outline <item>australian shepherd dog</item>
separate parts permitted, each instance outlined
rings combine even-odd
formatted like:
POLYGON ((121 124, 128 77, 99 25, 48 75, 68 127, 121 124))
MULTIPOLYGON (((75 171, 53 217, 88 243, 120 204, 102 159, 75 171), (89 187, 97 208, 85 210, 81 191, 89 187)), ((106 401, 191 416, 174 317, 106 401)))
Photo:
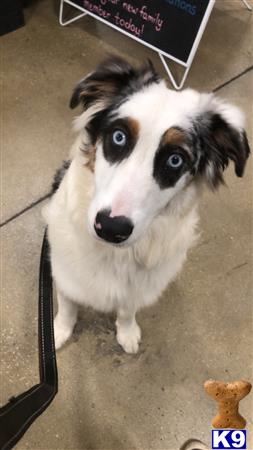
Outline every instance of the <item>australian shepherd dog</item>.
POLYGON ((70 158, 56 176, 54 184, 54 193, 43 211, 48 227, 48 237, 50 242, 52 271, 57 291, 58 309, 54 324, 56 348, 60 348, 70 337, 77 319, 78 305, 86 305, 103 312, 116 311, 116 333, 117 341, 127 353, 137 353, 141 337, 141 330, 135 318, 137 311, 156 302, 166 287, 180 271, 189 250, 196 241, 198 218, 197 205, 202 188, 205 184, 215 191, 223 182, 223 171, 232 160, 236 175, 241 177, 249 154, 249 147, 244 128, 244 118, 240 110, 208 93, 200 93, 188 88, 180 93, 169 89, 154 69, 151 61, 137 69, 119 57, 110 57, 99 65, 95 71, 87 75, 75 88, 70 103, 71 109, 81 105, 83 111, 75 120, 76 140, 71 151, 70 158))

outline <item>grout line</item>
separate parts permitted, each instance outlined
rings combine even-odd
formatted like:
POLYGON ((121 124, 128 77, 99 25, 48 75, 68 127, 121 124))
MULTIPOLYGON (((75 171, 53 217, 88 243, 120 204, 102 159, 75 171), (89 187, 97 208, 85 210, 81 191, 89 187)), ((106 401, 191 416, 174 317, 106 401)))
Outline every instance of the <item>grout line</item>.
MULTIPOLYGON (((0 228, 14 220, 24 213, 28 211, 43 201, 51 196, 51 193, 48 193, 43 196, 26 207, 0 224, 0 228)), ((247 68, 243 71, 217 87, 212 90, 214 93, 220 90, 234 81, 243 76, 247 73, 251 71, 253 69, 253 65, 247 68)))
POLYGON ((249 72, 253 69, 253 65, 251 66, 250 66, 240 73, 230 79, 222 84, 213 89, 212 92, 216 92, 220 90, 224 87, 228 85, 242 76, 249 72))
POLYGON ((6 220, 4 222, 0 223, 0 228, 9 223, 20 216, 21 215, 26 212, 33 208, 35 206, 42 202, 51 196, 51 192, 49 192, 32 203, 23 209, 6 220))

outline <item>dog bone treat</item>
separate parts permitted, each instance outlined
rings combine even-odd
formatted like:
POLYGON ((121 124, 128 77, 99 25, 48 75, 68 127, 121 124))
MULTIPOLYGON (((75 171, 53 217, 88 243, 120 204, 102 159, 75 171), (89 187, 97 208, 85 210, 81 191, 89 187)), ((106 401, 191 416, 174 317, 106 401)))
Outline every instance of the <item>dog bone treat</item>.
POLYGON ((239 404, 240 400, 244 398, 250 391, 252 386, 249 382, 243 380, 227 383, 221 381, 209 380, 204 383, 204 388, 207 394, 217 401, 218 405, 218 414, 213 418, 212 423, 213 427, 218 429, 223 428, 241 429, 245 428, 246 424, 246 420, 239 414, 239 404))

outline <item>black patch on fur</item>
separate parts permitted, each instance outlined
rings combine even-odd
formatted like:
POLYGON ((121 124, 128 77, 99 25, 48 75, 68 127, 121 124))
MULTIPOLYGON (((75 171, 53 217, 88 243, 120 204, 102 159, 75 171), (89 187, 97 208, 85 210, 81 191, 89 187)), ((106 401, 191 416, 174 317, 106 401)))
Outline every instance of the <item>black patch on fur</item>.
POLYGON ((103 152, 106 160, 111 163, 115 163, 120 162, 124 159, 128 157, 131 153, 136 143, 136 139, 130 129, 128 125, 127 120, 121 119, 116 119, 113 123, 109 124, 107 128, 103 129, 102 133, 103 145, 103 152), (113 133, 117 130, 123 131, 126 136, 126 144, 121 147, 117 146, 113 141, 113 133))
POLYGON ((230 160, 234 162, 235 172, 238 177, 242 177, 246 163, 250 150, 245 131, 241 130, 237 130, 229 124, 219 115, 210 111, 195 120, 191 130, 187 136, 186 144, 189 149, 190 154, 183 149, 179 147, 168 144, 162 146, 162 139, 154 159, 153 175, 161 189, 173 187, 184 173, 188 171, 192 177, 199 177, 204 178, 211 188, 215 189, 224 182, 223 173, 228 165, 230 160), (172 169, 165 164, 171 153, 178 153, 184 158, 184 165, 177 169, 172 169))
POLYGON ((98 137, 102 135, 104 131, 105 130, 109 128, 111 123, 113 119, 113 107, 109 108, 107 108, 98 112, 98 113, 94 114, 92 118, 88 124, 86 126, 86 131, 88 132, 90 139, 92 145, 95 145, 98 139, 98 137))
POLYGON ((192 146, 196 162, 194 170, 195 173, 205 177, 212 188, 217 188, 219 184, 224 183, 223 172, 228 165, 230 160, 234 161, 235 172, 238 177, 242 177, 247 159, 250 153, 250 150, 245 131, 240 132, 234 128, 229 124, 218 114, 209 113, 195 121, 191 135, 192 142, 192 146))
POLYGON ((155 155, 153 167, 153 176, 161 189, 165 189, 174 186, 182 175, 186 172, 191 170, 192 162, 189 155, 186 150, 180 147, 173 145, 167 144, 159 147, 155 155), (183 164, 178 168, 172 168, 167 165, 167 161, 172 154, 177 154, 181 156, 183 160, 183 164))
POLYGON ((64 176, 70 165, 71 161, 69 160, 65 161, 63 161, 63 163, 61 167, 57 170, 54 176, 54 178, 51 189, 51 194, 55 193, 56 191, 59 187, 64 176))

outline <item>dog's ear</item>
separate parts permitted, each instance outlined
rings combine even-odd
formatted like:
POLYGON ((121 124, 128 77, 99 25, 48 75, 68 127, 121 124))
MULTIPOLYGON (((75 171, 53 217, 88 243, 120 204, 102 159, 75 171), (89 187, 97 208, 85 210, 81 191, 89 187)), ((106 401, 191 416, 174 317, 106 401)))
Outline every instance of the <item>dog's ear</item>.
POLYGON ((106 107, 110 105, 115 97, 122 94, 123 90, 126 95, 131 93, 142 85, 148 84, 149 82, 158 80, 158 76, 155 71, 151 62, 139 69, 134 69, 128 62, 117 56, 111 56, 101 63, 94 72, 90 74, 79 83, 74 90, 70 102, 70 107, 75 109, 81 102, 85 110, 96 103, 100 103, 106 107))
POLYGON ((242 177, 246 163, 250 150, 246 134, 243 127, 244 121, 243 115, 239 109, 234 106, 221 102, 211 96, 211 101, 208 109, 200 114, 194 126, 197 136, 197 151, 198 163, 196 169, 198 173, 202 175, 211 188, 216 188, 222 183, 224 183, 223 172, 228 165, 230 160, 234 162, 235 172, 238 177, 242 177))

